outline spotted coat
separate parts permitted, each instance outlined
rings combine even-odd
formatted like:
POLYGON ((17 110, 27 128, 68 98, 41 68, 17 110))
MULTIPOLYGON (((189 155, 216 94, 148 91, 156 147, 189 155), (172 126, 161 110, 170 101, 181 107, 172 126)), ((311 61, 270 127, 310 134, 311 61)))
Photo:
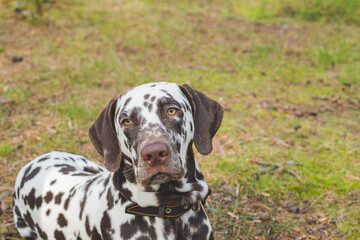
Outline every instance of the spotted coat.
POLYGON ((27 164, 20 170, 15 183, 13 212, 16 226, 21 236, 27 239, 134 239, 138 240, 163 239, 213 239, 212 229, 208 218, 203 208, 198 211, 190 210, 180 217, 166 218, 143 216, 136 216, 125 213, 125 207, 132 203, 138 203, 141 207, 156 206, 167 204, 179 206, 196 203, 205 197, 209 189, 194 157, 192 146, 193 142, 199 152, 205 155, 212 151, 212 139, 221 124, 223 112, 219 104, 187 85, 179 85, 172 83, 161 82, 141 85, 111 100, 90 129, 89 136, 95 148, 104 159, 105 167, 82 156, 64 152, 53 151, 40 156, 27 164))

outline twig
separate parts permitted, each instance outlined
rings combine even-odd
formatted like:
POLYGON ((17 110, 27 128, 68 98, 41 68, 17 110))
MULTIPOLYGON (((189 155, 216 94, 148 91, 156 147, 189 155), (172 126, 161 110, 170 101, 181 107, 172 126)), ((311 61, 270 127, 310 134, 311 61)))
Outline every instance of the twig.
POLYGON ((360 181, 360 177, 358 177, 350 175, 347 174, 346 177, 351 179, 360 181))
MULTIPOLYGON (((264 166, 271 166, 278 170, 279 173, 287 172, 289 174, 295 177, 299 182, 304 183, 304 182, 298 174, 291 170, 284 168, 281 164, 277 163, 273 163, 262 161, 263 157, 256 157, 258 158, 250 159, 249 161, 256 164, 264 166)), ((360 178, 358 179, 359 181, 360 179, 360 178)))
POLYGON ((304 182, 300 177, 298 174, 291 170, 287 169, 285 169, 286 172, 295 177, 296 177, 299 182, 304 183, 304 182))
POLYGON ((0 186, 0 191, 6 191, 4 190, 12 191, 13 189, 13 187, 7 186, 0 186))

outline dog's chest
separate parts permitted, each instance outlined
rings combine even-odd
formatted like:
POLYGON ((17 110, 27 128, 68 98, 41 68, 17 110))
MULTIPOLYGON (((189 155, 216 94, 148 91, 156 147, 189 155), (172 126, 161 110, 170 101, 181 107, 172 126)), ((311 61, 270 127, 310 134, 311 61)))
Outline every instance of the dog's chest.
POLYGON ((175 234, 182 233, 187 226, 183 223, 195 213, 191 211, 178 219, 163 219, 155 217, 146 217, 130 215, 125 213, 125 207, 132 202, 127 200, 114 188, 112 176, 105 168, 80 156, 58 152, 53 152, 36 159, 24 167, 16 184, 16 203, 24 215, 28 215, 37 231, 41 233, 48 238, 66 236, 66 239, 86 239, 90 238, 101 239, 179 239, 175 234), (57 224, 46 224, 51 222, 57 224))

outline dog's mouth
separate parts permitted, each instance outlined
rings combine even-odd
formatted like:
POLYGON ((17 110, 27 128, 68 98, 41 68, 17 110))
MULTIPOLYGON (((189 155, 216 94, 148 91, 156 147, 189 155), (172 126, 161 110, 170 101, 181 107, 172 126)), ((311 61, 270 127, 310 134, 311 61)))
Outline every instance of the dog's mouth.
POLYGON ((153 185, 166 183, 173 180, 177 180, 181 179, 184 175, 184 171, 183 169, 180 173, 176 174, 171 174, 163 172, 159 172, 155 174, 151 177, 150 177, 148 181, 141 185, 146 186, 153 185))
POLYGON ((147 185, 153 185, 158 184, 165 183, 171 180, 172 180, 172 176, 170 174, 161 172, 159 173, 158 173, 152 176, 146 184, 147 185))

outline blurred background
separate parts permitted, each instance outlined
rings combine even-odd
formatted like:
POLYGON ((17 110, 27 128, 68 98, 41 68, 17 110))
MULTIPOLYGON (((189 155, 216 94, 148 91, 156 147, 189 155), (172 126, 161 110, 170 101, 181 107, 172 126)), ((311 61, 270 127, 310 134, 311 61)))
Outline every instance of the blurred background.
POLYGON ((33 158, 50 150, 61 150, 80 154, 96 161, 103 161, 90 143, 87 133, 88 129, 111 98, 139 84, 156 81, 168 81, 180 84, 186 83, 221 103, 225 110, 224 122, 214 140, 214 151, 208 156, 195 155, 213 192, 206 207, 214 229, 216 239, 360 239, 360 27, 360 0, 238 0, 157 1, 153 0, 0 0, 0 239, 20 239, 13 224, 11 209, 12 189, 18 170, 33 158))

